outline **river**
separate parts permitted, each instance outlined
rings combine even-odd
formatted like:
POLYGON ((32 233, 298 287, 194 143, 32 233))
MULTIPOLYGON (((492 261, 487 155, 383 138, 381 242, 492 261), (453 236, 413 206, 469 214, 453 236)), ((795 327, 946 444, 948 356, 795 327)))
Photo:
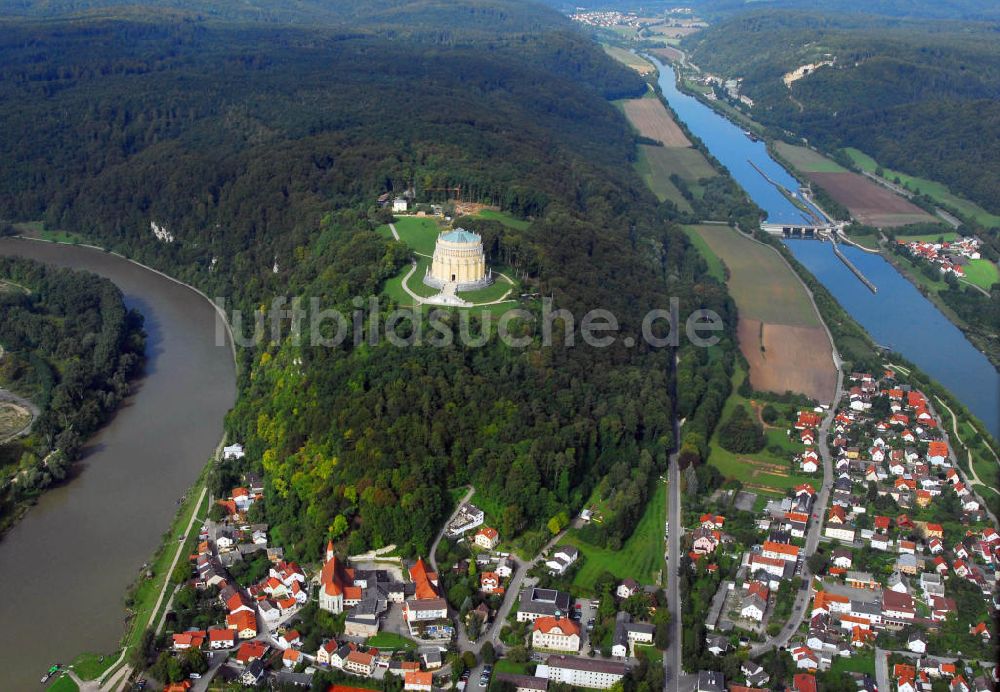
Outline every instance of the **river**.
MULTIPOLYGON (((969 342, 965 335, 884 258, 847 246, 842 247, 843 252, 878 288, 878 294, 872 294, 833 253, 830 244, 811 240, 790 240, 785 243, 801 263, 809 269, 878 343, 898 351, 946 387, 974 413, 994 436, 1000 436, 1000 375, 984 355, 969 342)), ((738 126, 698 100, 678 90, 674 68, 648 56, 659 70, 659 85, 670 106, 689 129, 728 170, 758 205, 767 211, 769 220, 780 222, 802 222, 806 216, 751 165, 750 160, 773 180, 793 191, 799 187, 796 179, 770 156, 764 143, 751 141, 738 126)))
POLYGON ((148 334, 146 370, 113 419, 87 443, 83 458, 76 465, 72 480, 43 494, 39 501, 0 542, 0 580, 4 587, 0 607, 0 653, 2 689, 37 689, 40 676, 55 661, 66 663, 80 652, 112 653, 123 635, 124 594, 158 546, 177 509, 177 501, 190 487, 220 441, 224 416, 235 400, 235 372, 230 347, 215 345, 215 312, 212 305, 192 290, 114 255, 86 248, 14 239, 1 239, 0 255, 21 255, 56 265, 89 270, 111 279, 123 291, 127 305, 142 312, 148 334))

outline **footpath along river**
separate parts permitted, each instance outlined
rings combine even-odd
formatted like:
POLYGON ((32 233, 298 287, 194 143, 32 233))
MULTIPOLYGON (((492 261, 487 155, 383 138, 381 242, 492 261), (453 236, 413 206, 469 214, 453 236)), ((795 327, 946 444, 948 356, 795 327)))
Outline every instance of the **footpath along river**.
POLYGON ((127 305, 142 312, 148 334, 146 371, 110 423, 88 442, 83 459, 77 463, 72 480, 48 492, 0 542, 0 581, 3 585, 0 618, 0 688, 7 690, 36 689, 42 673, 55 661, 66 663, 80 652, 110 653, 115 650, 123 633, 123 594, 158 546, 177 509, 177 501, 192 484, 222 438, 223 417, 235 400, 235 371, 230 345, 215 345, 215 307, 194 291, 115 255, 87 248, 15 239, 1 239, 0 255, 18 255, 57 265, 92 271, 112 280, 123 291, 127 305))
MULTIPOLYGON (((843 252, 878 288, 878 294, 872 294, 833 253, 830 244, 811 240, 790 240, 785 242, 796 257, 836 298, 878 343, 901 353, 946 387, 976 415, 993 435, 1000 437, 1000 375, 984 355, 969 342, 965 335, 884 258, 845 245, 843 252)), ((768 154, 765 143, 751 141, 739 127, 694 97, 679 91, 673 67, 649 57, 659 70, 658 83, 668 103, 689 129, 727 169, 758 205, 767 211, 770 220, 781 222, 802 222, 806 217, 753 167, 751 162, 773 180, 791 190, 797 190, 799 185, 795 178, 768 154)))

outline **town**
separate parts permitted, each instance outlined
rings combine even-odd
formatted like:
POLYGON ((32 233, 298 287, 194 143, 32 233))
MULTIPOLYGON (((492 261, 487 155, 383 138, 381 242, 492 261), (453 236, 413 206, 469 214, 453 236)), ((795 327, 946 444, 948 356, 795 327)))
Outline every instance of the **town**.
MULTIPOLYGON (((197 552, 190 556, 156 646, 163 647, 149 671, 156 679, 171 680, 164 690, 206 689, 214 684, 312 686, 321 678, 340 690, 380 688, 395 676, 401 689, 418 691, 454 685, 464 690, 475 671, 477 686, 502 685, 506 689, 546 690, 550 683, 605 689, 626 677, 639 649, 655 652, 656 640, 665 641, 652 621, 658 601, 658 589, 627 580, 608 584, 604 598, 573 598, 567 589, 580 554, 574 546, 553 541, 527 564, 506 551, 498 531, 485 523, 484 511, 463 500, 439 533, 437 550, 433 556, 399 556, 392 546, 349 558, 337 554, 332 540, 315 562, 305 565, 285 559, 282 547, 270 545, 267 525, 252 522, 255 504, 265 497, 259 476, 247 473, 241 484, 215 503, 217 519, 208 519, 199 532, 197 552)), ((224 460, 244 462, 245 448, 236 444, 225 447, 224 460)))
POLYGON ((977 260, 981 258, 978 239, 974 237, 967 237, 948 242, 912 241, 898 240, 899 244, 905 247, 913 257, 922 259, 936 266, 942 275, 953 275, 958 278, 964 278, 966 273, 963 267, 971 260, 977 260))
POLYGON ((829 430, 829 469, 823 469, 820 413, 800 410, 792 431, 806 446, 793 460, 802 474, 817 474, 817 484, 801 483, 780 500, 769 500, 757 515, 731 507, 725 516, 714 502, 713 511, 691 517, 684 540, 694 590, 710 594, 691 627, 705 636, 684 652, 700 662, 698 689, 758 690, 777 683, 794 690, 849 689, 914 691, 944 689, 982 692, 995 689, 997 676, 993 644, 1000 534, 949 444, 943 423, 924 394, 898 381, 890 368, 879 374, 853 373, 829 430))

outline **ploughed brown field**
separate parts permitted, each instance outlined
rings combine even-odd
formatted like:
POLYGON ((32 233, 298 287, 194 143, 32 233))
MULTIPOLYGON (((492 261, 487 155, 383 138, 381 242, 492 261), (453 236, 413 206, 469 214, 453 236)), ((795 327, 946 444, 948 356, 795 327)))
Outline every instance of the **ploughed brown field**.
POLYGON ((925 222, 935 222, 935 218, 903 197, 872 181, 861 175, 851 172, 808 172, 807 176, 828 192, 831 197, 849 209, 853 216, 864 224, 879 227, 890 227, 925 222))
POLYGON ((684 54, 678 49, 668 46, 667 47, 652 49, 649 52, 654 55, 665 59, 669 61, 680 62, 684 54))
POLYGON ((666 147, 690 147, 691 143, 658 98, 629 99, 622 103, 626 115, 629 120, 642 136, 659 141, 666 147))
POLYGON ((649 27, 650 32, 670 38, 680 38, 699 31, 701 29, 694 27, 673 27, 662 25, 649 27))
POLYGON ((727 285, 738 309, 738 336, 740 349, 748 362, 750 381, 755 390, 781 393, 791 391, 803 394, 822 403, 830 403, 836 388, 836 370, 832 355, 832 345, 818 313, 805 288, 791 269, 772 248, 751 240, 727 226, 704 225, 693 227, 729 270, 727 285))
POLYGON ((782 393, 789 391, 801 393, 820 402, 829 403, 836 386, 836 376, 829 339, 823 328, 766 323, 740 316, 737 331, 741 350, 748 362, 750 381, 755 390, 782 393))

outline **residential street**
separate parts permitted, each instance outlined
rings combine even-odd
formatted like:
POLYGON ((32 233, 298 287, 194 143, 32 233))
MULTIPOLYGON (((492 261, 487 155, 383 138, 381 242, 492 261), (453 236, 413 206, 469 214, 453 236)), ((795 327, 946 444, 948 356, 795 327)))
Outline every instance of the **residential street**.
MULTIPOLYGON (((680 539, 682 534, 680 473, 678 461, 678 451, 669 456, 667 506, 669 530, 667 541, 667 576, 666 593, 671 622, 670 645, 663 655, 665 670, 665 689, 669 692, 675 692, 688 689, 688 676, 684 676, 681 659, 682 639, 683 628, 680 607, 680 597, 677 581, 680 564, 680 539), (682 675, 686 680, 681 680, 682 675)), ((679 447, 680 431, 680 422, 675 422, 675 438, 679 447)))
MULTIPOLYGON (((812 510, 814 516, 810 520, 805 549, 802 556, 801 577, 808 585, 812 578, 807 562, 808 558, 815 553, 820 540, 828 501, 834 478, 833 466, 828 440, 829 431, 836 414, 836 410, 843 393, 843 371, 838 368, 837 386, 833 402, 818 431, 817 440, 819 451, 823 466, 823 481, 812 510)), ((751 649, 751 657, 757 656, 772 648, 781 648, 786 646, 789 640, 798 628, 807 610, 811 595, 811 588, 800 589, 796 595, 790 618, 783 629, 775 636, 751 649)))

